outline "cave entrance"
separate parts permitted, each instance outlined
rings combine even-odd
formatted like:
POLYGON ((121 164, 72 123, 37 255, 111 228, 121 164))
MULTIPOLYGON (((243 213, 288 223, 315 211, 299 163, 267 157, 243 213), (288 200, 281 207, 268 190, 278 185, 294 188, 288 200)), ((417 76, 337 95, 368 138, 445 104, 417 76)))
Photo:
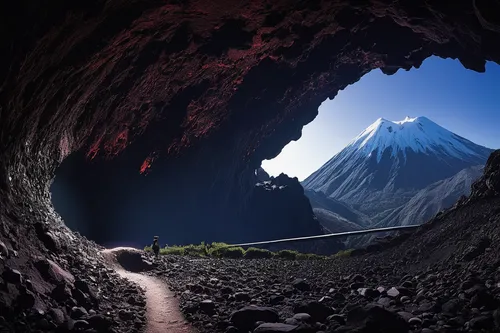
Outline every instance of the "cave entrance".
POLYGON ((500 101, 500 66, 494 63, 487 63, 485 74, 467 70, 456 60, 431 57, 426 60, 418 70, 400 71, 390 77, 379 70, 375 70, 362 77, 360 81, 342 91, 332 100, 327 100, 319 107, 319 116, 303 128, 302 136, 299 140, 290 142, 276 158, 263 161, 262 168, 270 175, 275 177, 282 173, 298 178, 304 188, 316 215, 324 227, 333 233, 367 228, 417 224, 423 223, 439 211, 454 204, 461 195, 468 195, 472 181, 478 178, 482 171, 478 166, 484 164, 491 151, 479 148, 470 148, 481 157, 475 158, 465 155, 459 159, 448 159, 447 153, 453 154, 453 147, 437 154, 450 165, 442 165, 431 158, 432 154, 401 153, 403 162, 393 163, 390 159, 372 156, 365 168, 361 159, 363 154, 376 154, 373 149, 383 150, 389 145, 396 145, 404 150, 416 145, 422 147, 435 143, 444 147, 451 141, 458 147, 453 135, 456 134, 480 146, 496 149, 500 148, 500 137, 496 125, 500 119, 498 108, 500 101), (449 137, 433 138, 436 133, 435 123, 450 132, 449 137), (412 123, 420 122, 418 132, 410 132, 412 123), (351 152, 354 146, 360 152, 351 152))
POLYGON ((203 163, 203 157, 199 163, 193 163, 189 156, 181 156, 172 160, 164 160, 158 159, 150 172, 143 173, 141 168, 145 159, 143 146, 134 142, 121 153, 111 158, 101 157, 89 158, 84 151, 77 151, 66 158, 57 169, 50 190, 54 207, 69 228, 106 247, 127 246, 141 248, 152 243, 153 236, 159 236, 161 246, 200 243, 200 242, 231 241, 230 236, 243 232, 229 226, 217 222, 223 208, 230 217, 232 213, 231 193, 216 193, 212 191, 213 178, 209 177, 203 163), (222 196, 226 196, 228 201, 224 202, 222 196))
MULTIPOLYGON (((244 238, 250 233, 231 220, 237 209, 233 193, 217 193, 207 190, 215 187, 214 182, 206 173, 204 165, 212 152, 197 156, 196 163, 180 160, 167 165, 157 164, 150 175, 144 176, 139 171, 139 167, 144 160, 144 151, 133 144, 122 153, 109 161, 99 157, 89 161, 84 152, 76 152, 65 159, 58 169, 51 187, 52 201, 56 210, 70 228, 105 246, 125 245, 139 247, 151 243, 153 236, 160 235, 160 244, 182 244, 217 241, 238 242, 258 241, 268 239, 244 238), (219 222, 221 217, 227 218, 223 223, 219 222)), ((415 116, 428 114, 443 125, 456 118, 453 129, 461 134, 467 129, 479 127, 483 118, 473 115, 475 101, 488 101, 493 105, 498 105, 498 87, 499 67, 488 63, 486 75, 464 70, 457 61, 434 58, 425 62, 421 69, 408 72, 399 72, 390 78, 376 70, 363 77, 361 81, 339 93, 335 100, 323 102, 316 120, 304 128, 303 138, 288 145, 278 157, 262 164, 265 170, 276 177, 281 171, 303 180, 351 139, 364 126, 379 116, 397 120, 399 113, 415 116), (453 109, 448 102, 454 98, 459 101, 453 109), (489 81, 489 85, 477 85, 478 81, 489 81), (427 104, 421 104, 424 99, 431 99, 427 104)), ((497 131, 489 127, 481 127, 481 131, 470 131, 467 138, 482 144, 481 137, 488 137, 497 131)), ((225 177, 236 183, 245 177, 231 174, 230 160, 218 174, 226 181, 225 177)), ((496 124, 500 119, 500 115, 490 110, 488 124, 496 124)))

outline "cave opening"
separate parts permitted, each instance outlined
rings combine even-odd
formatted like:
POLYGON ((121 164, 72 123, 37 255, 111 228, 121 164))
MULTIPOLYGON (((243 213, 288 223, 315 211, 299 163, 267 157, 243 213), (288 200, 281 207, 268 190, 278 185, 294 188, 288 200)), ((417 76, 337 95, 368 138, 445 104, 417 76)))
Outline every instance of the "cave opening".
MULTIPOLYGON (((500 62, 497 47, 496 17, 485 14, 491 4, 465 2, 453 7, 431 4, 412 6, 402 3, 338 4, 326 2, 287 2, 272 4, 240 2, 224 16, 195 2, 183 5, 169 4, 165 9, 161 3, 145 1, 128 5, 104 6, 99 1, 88 6, 71 5, 39 17, 35 7, 26 13, 25 21, 36 27, 26 31, 22 21, 7 18, 5 31, 15 31, 4 36, 9 48, 0 91, 1 142, 0 187, 7 205, 18 207, 25 201, 40 208, 39 220, 51 220, 52 209, 48 187, 58 165, 62 162, 53 185, 54 199, 74 186, 82 188, 61 201, 76 197, 79 204, 70 204, 74 222, 66 222, 103 245, 121 242, 140 245, 150 243, 153 235, 159 235, 165 243, 191 243, 203 240, 234 242, 318 234, 318 226, 309 229, 310 210, 302 198, 300 183, 283 177, 280 181, 291 193, 268 193, 254 186, 259 179, 255 172, 264 160, 274 158, 289 141, 300 138, 302 128, 316 117, 319 105, 376 68, 387 75, 418 67, 430 56, 458 59, 465 68, 482 73, 486 61, 500 62)), ((14 216, 24 221, 23 208, 18 208, 14 216)), ((217 2, 206 7, 222 8, 226 3, 217 2)))
MULTIPOLYGON (((96 245, 70 232, 54 212, 49 188, 54 178, 53 191, 72 210, 68 224, 104 246, 127 245, 141 248, 159 234, 161 244, 182 244, 209 241, 240 242, 318 234, 321 230, 298 180, 280 176, 271 187, 257 186, 260 162, 276 157, 285 145, 300 138, 302 128, 316 117, 319 105, 376 68, 387 74, 419 67, 430 55, 458 59, 464 67, 482 73, 486 61, 500 62, 498 1, 423 2, 397 1, 236 1, 229 6, 227 0, 201 1, 38 1, 2 2, 0 30, 3 60, 0 70, 0 296, 1 324, 9 331, 67 330, 72 329, 126 331, 143 329, 130 324, 130 314, 144 314, 143 298, 137 298, 124 320, 118 312, 130 294, 130 284, 118 279, 96 245), (90 317, 81 317, 82 305, 90 317)), ((349 317, 350 305, 363 305, 352 294, 346 277, 376 271, 365 281, 390 287, 410 272, 425 271, 431 276, 478 276, 477 268, 482 266, 479 283, 488 285, 490 268, 495 271, 498 239, 499 151, 493 155, 470 197, 457 210, 390 251, 342 265, 298 266, 284 262, 285 266, 264 265, 263 270, 247 271, 247 263, 241 263, 244 281, 234 280, 235 286, 260 282, 259 274, 274 266, 284 288, 290 287, 290 276, 305 269, 315 300, 331 285, 312 285, 320 277, 333 282, 347 299, 341 315, 349 317), (483 235, 492 240, 485 247, 483 235)), ((171 261, 164 267, 181 291, 200 272, 224 273, 218 281, 229 281, 235 274, 224 259, 215 271, 211 258, 206 267, 196 262, 174 270, 171 261)), ((468 323, 493 325, 496 313, 478 319, 472 300, 464 309, 468 323)), ((232 306, 215 306, 223 322, 202 323, 206 330, 227 328, 225 314, 233 311, 232 306)), ((445 320, 436 325, 436 330, 457 324, 445 320)), ((460 290, 462 280, 456 279, 450 290, 460 290)), ((193 292, 188 301, 198 303, 200 295, 193 292)), ((444 303, 452 299, 441 287, 444 303)), ((54 204, 65 220, 64 212, 54 204)))
POLYGON ((378 70, 374 70, 364 76, 356 83, 339 92, 335 98, 322 103, 317 117, 303 128, 301 137, 285 146, 277 157, 262 161, 261 172, 275 178, 283 173, 300 181, 316 215, 323 226, 333 233, 380 227, 389 227, 424 223, 440 211, 454 205, 462 195, 468 196, 473 182, 479 178, 491 152, 500 147, 500 136, 495 125, 500 119, 497 109, 500 102, 500 66, 492 62, 487 63, 485 73, 479 73, 466 69, 456 60, 431 57, 424 61, 421 68, 398 72, 388 77, 378 70), (446 145, 453 141, 455 134, 475 145, 471 150, 478 156, 462 156, 453 160, 448 158, 446 145), (432 153, 434 144, 445 148, 437 154, 432 153), (444 166, 433 159, 447 160, 444 166), (388 154, 388 148, 401 152, 388 154), (398 163, 399 157, 405 159, 398 163), (390 196, 398 196, 397 200, 390 196))
MULTIPOLYGON (((217 190, 217 179, 205 178, 203 163, 190 164, 181 158, 175 163, 160 164, 153 172, 144 174, 139 166, 144 156, 139 145, 133 145, 111 160, 99 157, 92 159, 81 151, 73 153, 60 164, 51 187, 52 201, 56 210, 70 228, 105 246, 127 245, 141 247, 149 243, 153 235, 161 234, 162 244, 178 244, 197 243, 201 241, 260 241, 269 239, 269 235, 262 237, 258 231, 249 230, 237 223, 222 224, 217 221, 220 211, 232 218, 239 217, 235 211, 241 202, 231 201, 230 196, 217 190), (227 199, 219 200, 225 194, 227 199)), ((489 127, 480 132, 471 131, 471 118, 476 110, 470 107, 481 100, 488 101, 491 123, 500 120, 492 108, 498 101, 496 84, 491 84, 484 90, 484 82, 494 82, 499 76, 499 66, 488 62, 486 74, 466 70, 458 61, 434 57, 425 61, 421 69, 408 71, 399 71, 391 77, 375 70, 365 75, 360 81, 340 92, 334 99, 325 101, 319 108, 319 116, 304 128, 301 140, 290 142, 276 158, 262 161, 263 169, 273 176, 277 176, 283 171, 290 177, 297 177, 302 181, 329 159, 346 144, 366 125, 379 117, 392 118, 405 115, 426 116, 450 123, 450 110, 460 103, 460 110, 455 109, 454 124, 460 135, 465 129, 474 141, 479 136, 491 138, 497 132, 489 127), (457 92, 468 92, 467 99, 457 97, 454 103, 449 102, 457 92), (362 104, 359 96, 366 96, 362 104)), ((266 179, 267 175, 253 169, 249 184, 241 184, 241 188, 249 191, 256 183, 266 179)), ((322 232, 305 227, 304 231, 309 234, 322 232)), ((293 201, 282 200, 283 209, 293 201)), ((238 193, 237 200, 244 200, 244 194, 238 193)), ((266 211, 272 211, 274 207, 266 207, 266 211)), ((301 231, 297 231, 296 236, 302 236, 301 231)), ((298 181, 294 186, 301 189, 298 181)), ((223 173, 220 178, 225 181, 223 173)))

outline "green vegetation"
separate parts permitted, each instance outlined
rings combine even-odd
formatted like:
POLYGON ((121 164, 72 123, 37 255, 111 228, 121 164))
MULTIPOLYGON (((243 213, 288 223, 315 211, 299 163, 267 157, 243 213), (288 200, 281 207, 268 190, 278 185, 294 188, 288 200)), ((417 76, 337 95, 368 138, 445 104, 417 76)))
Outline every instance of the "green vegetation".
POLYGON ((231 259, 243 258, 245 251, 243 248, 239 247, 221 247, 214 250, 210 251, 210 255, 214 257, 223 258, 233 258, 231 259))
POLYGON ((250 247, 245 251, 244 258, 251 259, 268 259, 273 257, 273 253, 269 250, 252 247, 250 247))
MULTIPOLYGON (((328 258, 328 257, 315 254, 310 254, 303 253, 293 250, 283 250, 276 252, 272 252, 268 250, 252 247, 245 250, 241 247, 232 247, 225 243, 215 242, 211 244, 205 244, 203 241, 201 244, 197 245, 178 246, 176 245, 163 248, 160 249, 160 255, 183 255, 197 257, 207 257, 226 258, 237 259, 241 258, 250 259, 272 259, 270 258, 289 260, 323 260, 328 258)), ((341 251, 334 256, 348 256, 353 250, 347 250, 345 251, 341 251)), ((147 246, 143 249, 147 252, 151 252, 152 250, 151 246, 147 246)))
POLYGON ((298 251, 290 250, 280 250, 274 255, 278 258, 291 260, 295 260, 297 256, 299 253, 298 251))
POLYGON ((169 255, 167 254, 174 255, 183 255, 187 254, 186 252, 186 248, 181 246, 174 246, 166 248, 161 248, 160 250, 160 254, 163 255, 169 255))
POLYGON ((338 258, 345 257, 350 257, 352 252, 353 252, 354 249, 348 249, 346 250, 342 250, 336 253, 336 254, 333 256, 338 258))

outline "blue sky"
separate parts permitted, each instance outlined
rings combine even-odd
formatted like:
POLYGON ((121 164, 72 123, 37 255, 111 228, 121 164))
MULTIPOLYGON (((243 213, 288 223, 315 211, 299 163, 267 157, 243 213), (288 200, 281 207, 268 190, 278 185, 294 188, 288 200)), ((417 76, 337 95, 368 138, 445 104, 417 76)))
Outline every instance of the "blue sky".
POLYGON ((339 92, 335 99, 323 102, 319 109, 319 114, 314 121, 305 126, 300 139, 287 145, 278 157, 269 161, 263 161, 262 166, 271 175, 277 176, 282 172, 302 180, 319 168, 358 134, 380 117, 390 120, 401 120, 408 116, 412 117, 425 116, 447 129, 476 143, 491 148, 500 148, 500 66, 489 62, 486 67, 486 73, 477 73, 466 69, 456 60, 433 57, 426 60, 420 68, 407 71, 401 70, 391 76, 384 75, 379 69, 369 73, 356 83, 339 92))

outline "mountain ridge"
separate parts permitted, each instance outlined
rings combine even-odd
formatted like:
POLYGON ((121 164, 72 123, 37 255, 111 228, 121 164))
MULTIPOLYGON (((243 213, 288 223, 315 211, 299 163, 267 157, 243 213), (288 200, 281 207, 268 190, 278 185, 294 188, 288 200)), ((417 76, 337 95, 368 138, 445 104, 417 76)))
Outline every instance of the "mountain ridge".
POLYGON ((484 165, 489 155, 493 150, 476 144, 443 128, 425 117, 407 118, 403 121, 393 122, 380 118, 363 131, 342 150, 302 182, 305 189, 323 193, 327 196, 346 203, 371 217, 387 209, 393 209, 405 203, 418 191, 436 182, 452 176, 464 169, 476 165, 484 165), (413 143, 408 138, 416 139, 425 146, 413 143))
POLYGON ((437 213, 452 206, 462 195, 469 196, 473 182, 480 178, 483 173, 484 165, 477 165, 462 170, 453 176, 432 184, 419 191, 404 205, 401 208, 395 217, 389 217, 383 220, 378 224, 381 226, 395 226, 395 221, 399 221, 398 225, 406 225, 423 223, 437 213))

